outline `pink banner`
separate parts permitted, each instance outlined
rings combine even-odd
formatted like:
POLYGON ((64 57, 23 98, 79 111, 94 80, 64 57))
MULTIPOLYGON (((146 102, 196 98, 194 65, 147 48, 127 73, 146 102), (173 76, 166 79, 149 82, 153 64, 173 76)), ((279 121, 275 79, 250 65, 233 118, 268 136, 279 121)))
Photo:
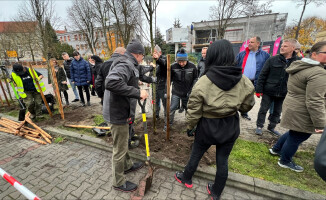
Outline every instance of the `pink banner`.
POLYGON ((282 38, 283 37, 279 37, 279 39, 278 37, 274 43, 273 54, 274 57, 277 53, 279 48, 280 42, 282 38))
POLYGON ((240 49, 240 52, 244 51, 248 46, 249 42, 249 41, 248 39, 247 41, 245 41, 242 45, 240 49))

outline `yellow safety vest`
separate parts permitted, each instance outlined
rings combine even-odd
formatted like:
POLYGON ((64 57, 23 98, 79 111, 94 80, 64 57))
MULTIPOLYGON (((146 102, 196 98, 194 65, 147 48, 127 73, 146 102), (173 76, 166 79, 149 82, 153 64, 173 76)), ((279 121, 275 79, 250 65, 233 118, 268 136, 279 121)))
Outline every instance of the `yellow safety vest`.
MULTIPOLYGON (((19 76, 14 72, 12 72, 12 77, 13 79, 16 84, 17 91, 18 95, 22 98, 26 98, 27 96, 25 92, 24 91, 23 83, 21 77, 19 76)), ((37 74, 34 69, 33 70, 35 73, 32 74, 32 72, 30 68, 29 67, 29 72, 33 79, 33 82, 35 87, 37 91, 37 92, 41 92, 40 91, 36 83, 34 78, 34 74, 36 75, 37 80, 39 80, 39 82, 41 88, 43 92, 46 90, 45 85, 44 87, 44 82, 40 80, 37 74)))

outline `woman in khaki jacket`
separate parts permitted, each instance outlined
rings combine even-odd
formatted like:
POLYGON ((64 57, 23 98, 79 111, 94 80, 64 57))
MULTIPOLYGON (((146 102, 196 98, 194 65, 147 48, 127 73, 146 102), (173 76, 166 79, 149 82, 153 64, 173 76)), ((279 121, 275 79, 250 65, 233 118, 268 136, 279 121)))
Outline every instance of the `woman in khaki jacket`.
POLYGON ((282 117, 281 126, 290 130, 283 135, 282 135, 274 146, 269 150, 271 154, 281 156, 280 160, 278 161, 278 165, 284 168, 288 168, 296 172, 301 172, 305 169, 295 163, 292 158, 296 152, 300 144, 309 138, 314 133, 322 133, 326 123, 326 111, 325 107, 326 87, 326 71, 323 66, 326 64, 326 41, 316 43, 311 49, 310 58, 303 58, 302 60, 293 62, 285 71, 289 73, 288 88, 288 92, 283 104, 282 111, 282 117))
POLYGON ((184 171, 175 173, 175 179, 189 188, 193 186, 192 181, 192 177, 196 170, 199 162, 203 155, 211 145, 216 145, 216 161, 217 171, 214 183, 208 183, 207 190, 213 199, 219 199, 225 185, 228 175, 228 158, 234 144, 240 133, 240 128, 238 111, 247 112, 253 107, 255 102, 254 97, 254 88, 250 80, 242 75, 242 69, 235 66, 234 62, 235 58, 231 43, 226 40, 218 40, 208 48, 206 60, 206 68, 203 76, 197 82, 193 88, 189 100, 186 116, 188 128, 187 134, 191 137, 193 130, 196 126, 195 138, 190 158, 184 171))

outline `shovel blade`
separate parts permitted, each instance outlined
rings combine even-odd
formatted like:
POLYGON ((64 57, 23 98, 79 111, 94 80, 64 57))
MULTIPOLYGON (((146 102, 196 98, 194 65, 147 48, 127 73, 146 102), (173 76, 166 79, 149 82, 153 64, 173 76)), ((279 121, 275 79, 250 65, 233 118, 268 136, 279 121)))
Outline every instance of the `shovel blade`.
POLYGON ((150 190, 152 184, 153 176, 153 171, 154 171, 152 166, 149 164, 147 176, 146 174, 145 179, 145 184, 146 182, 145 188, 145 192, 143 193, 147 194, 145 193, 150 190))
POLYGON ((25 119, 25 117, 26 109, 20 109, 18 119, 20 121, 24 121, 25 119))

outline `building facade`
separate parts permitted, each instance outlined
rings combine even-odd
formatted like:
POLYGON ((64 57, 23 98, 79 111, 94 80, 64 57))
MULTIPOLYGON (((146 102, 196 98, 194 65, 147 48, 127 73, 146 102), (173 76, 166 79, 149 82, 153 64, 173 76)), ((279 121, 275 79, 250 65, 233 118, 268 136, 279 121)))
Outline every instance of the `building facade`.
POLYGON ((37 22, 33 21, 16 22, 14 21, 6 21, 4 22, 0 22, 0 60, 9 62, 24 61, 43 61, 42 51, 40 49, 39 35, 38 37, 37 33, 37 22))
MULTIPOLYGON (((224 38, 228 40, 233 43, 242 43, 248 39, 254 36, 259 36, 262 40, 262 42, 266 42, 275 41, 278 37, 283 35, 285 30, 288 13, 274 13, 270 14, 260 15, 248 17, 243 17, 232 19, 231 24, 227 27, 224 38)), ((191 27, 189 31, 191 40, 190 39, 191 52, 200 52, 202 47, 208 46, 210 42, 214 42, 217 38, 217 34, 218 20, 210 21, 193 22, 191 27)))
MULTIPOLYGON (((65 31, 57 31, 56 30, 58 39, 60 42, 69 44, 83 56, 93 54, 91 48, 88 43, 86 35, 81 31, 73 31, 69 32, 65 31)), ((96 28, 94 33, 95 39, 94 38, 95 44, 94 54, 95 54, 101 57, 107 56, 111 54, 107 48, 105 39, 104 34, 101 28, 96 28)), ((112 32, 107 32, 108 44, 109 49, 114 50, 116 47, 124 45, 122 41, 119 37, 117 37, 115 33, 111 31, 112 32)))

